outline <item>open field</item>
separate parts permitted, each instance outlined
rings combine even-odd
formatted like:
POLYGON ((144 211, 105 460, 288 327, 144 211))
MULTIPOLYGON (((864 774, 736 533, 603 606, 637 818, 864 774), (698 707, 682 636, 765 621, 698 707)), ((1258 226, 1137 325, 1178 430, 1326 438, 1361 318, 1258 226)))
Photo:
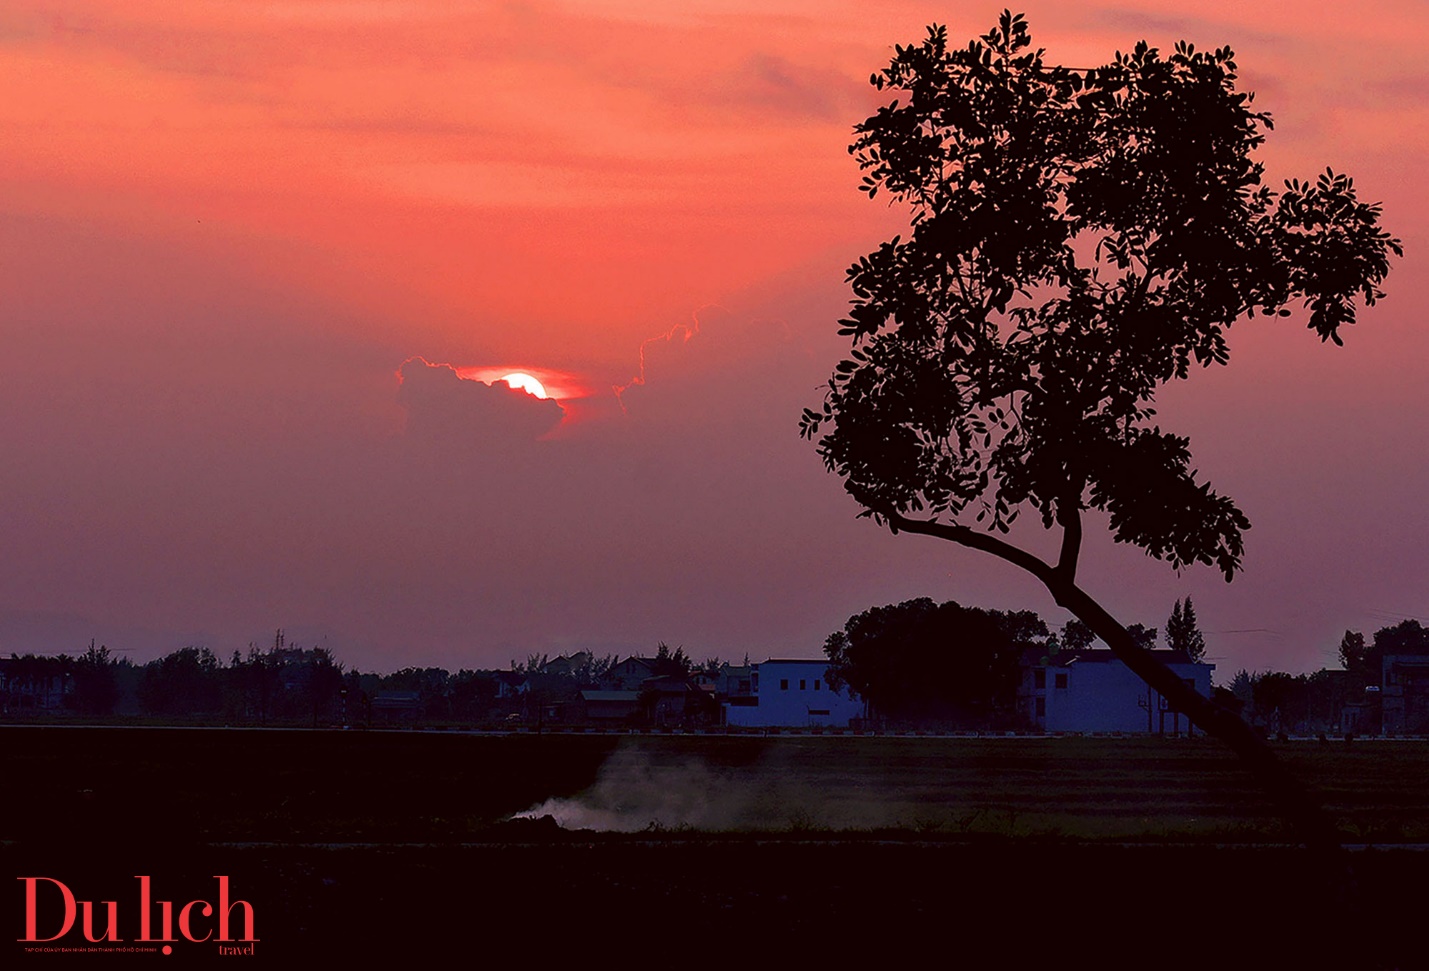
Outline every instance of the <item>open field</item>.
MULTIPOLYGON (((261 947, 274 954, 409 951, 449 939, 513 942, 571 954, 625 926, 640 939, 679 947, 692 935, 824 947, 961 941, 969 952, 1013 940, 1030 955, 1060 953, 1055 938, 1027 937, 1028 928, 1131 919, 1116 939, 1160 948, 1153 928, 1171 920, 1185 956, 1230 945, 1218 934, 1247 920, 1255 932, 1235 946, 1277 965, 1296 946, 1322 957, 1339 945, 1363 967, 1395 967, 1401 959, 1376 929, 1418 920, 1429 854, 1391 847, 1353 853, 1353 886, 1328 876, 1299 850, 1275 845, 1281 827, 1236 761, 1207 740, 1163 739, 458 735, 453 733, 37 728, 0 728, 0 767, 8 789, 0 808, 0 858, 14 875, 45 875, 66 881, 82 899, 131 899, 135 874, 150 873, 162 899, 212 898, 213 875, 224 873, 262 915, 261 947), (527 809, 562 817, 567 827, 508 818, 527 809)), ((1429 744, 1361 741, 1282 745, 1285 756, 1323 796, 1349 842, 1429 842, 1429 744)), ((17 883, 4 913, 6 940, 19 938, 17 883)))
MULTIPOLYGON (((1166 739, 545 735, 466 735, 453 733, 0 727, 0 769, 24 797, 6 800, 0 811, 0 840, 46 832, 59 839, 97 817, 127 830, 209 841, 458 841, 481 838, 510 815, 542 806, 570 828, 763 832, 912 830, 926 835, 1058 836, 1079 839, 1278 839, 1281 823, 1234 757, 1209 739, 1166 739)), ((1349 842, 1429 842, 1429 742, 1361 741, 1282 743, 1281 754, 1320 795, 1349 842)))

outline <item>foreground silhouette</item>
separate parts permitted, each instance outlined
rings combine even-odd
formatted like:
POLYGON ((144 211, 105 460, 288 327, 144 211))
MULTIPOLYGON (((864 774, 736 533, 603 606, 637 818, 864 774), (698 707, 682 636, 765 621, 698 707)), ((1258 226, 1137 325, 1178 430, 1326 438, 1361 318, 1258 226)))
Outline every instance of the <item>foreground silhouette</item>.
POLYGON ((960 49, 949 49, 945 28, 933 26, 921 45, 902 47, 872 83, 899 96, 860 125, 853 145, 870 198, 884 192, 911 208, 911 234, 883 244, 848 270, 855 299, 840 332, 853 338, 851 357, 836 366, 821 410, 805 410, 800 431, 817 449, 867 515, 891 530, 929 535, 993 554, 1029 572, 1174 707, 1239 753, 1268 788, 1303 842, 1326 849, 1338 842, 1322 812, 1242 720, 1186 686, 1076 582, 1085 511, 1104 512, 1115 541, 1131 543, 1178 568, 1196 562, 1216 566, 1229 581, 1240 567, 1246 518, 1233 501, 1196 480, 1187 440, 1153 424, 1155 391, 1164 383, 1229 359, 1225 331, 1233 322, 1259 315, 1289 316, 1299 303, 1320 340, 1341 343, 1340 330, 1355 321, 1357 299, 1370 306, 1400 244, 1379 227, 1379 207, 1358 202, 1350 179, 1328 171, 1312 184, 1290 181, 1279 195, 1261 185, 1262 166, 1250 158, 1272 122, 1235 88, 1236 66, 1229 48, 1206 53, 1182 42, 1168 58, 1143 42, 1103 67, 1078 69, 1045 65, 1022 16, 1004 12, 996 29, 960 49), (1046 561, 1004 538, 1020 511, 1029 507, 1062 538, 1057 560, 1046 561))

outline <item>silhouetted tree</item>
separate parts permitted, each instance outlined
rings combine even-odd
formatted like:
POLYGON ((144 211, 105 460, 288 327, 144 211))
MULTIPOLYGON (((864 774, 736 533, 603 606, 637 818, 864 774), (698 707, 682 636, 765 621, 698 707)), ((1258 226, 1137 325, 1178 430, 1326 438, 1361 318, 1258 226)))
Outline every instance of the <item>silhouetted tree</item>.
POLYGON ((339 694, 342 684, 342 665, 336 662, 328 649, 319 647, 305 652, 304 661, 308 669, 301 683, 306 705, 311 713, 313 727, 317 728, 321 721, 334 719, 338 715, 339 694))
POLYGON ((843 629, 827 637, 824 650, 830 660, 829 679, 831 688, 844 685, 869 702, 877 716, 911 722, 937 722, 969 728, 986 728, 1009 716, 1014 707, 1023 648, 1047 638, 1047 627, 1029 611, 1009 614, 919 598, 894 605, 872 608, 850 618, 843 629))
POLYGON ((1304 693, 1304 678, 1280 672, 1266 672, 1256 678, 1253 689, 1254 704, 1257 720, 1275 730, 1288 730, 1296 726, 1305 716, 1304 693))
POLYGON ((685 653, 680 645, 672 652, 666 643, 659 641, 656 654, 653 660, 653 668, 655 676, 688 676, 692 671, 694 666, 691 660, 685 653))
POLYGON ((1388 626, 1375 632, 1371 651, 1365 657, 1377 670, 1382 662, 1383 657, 1391 655, 1405 655, 1420 656, 1429 655, 1429 629, 1424 628, 1417 620, 1408 619, 1392 626, 1388 626))
POLYGON ((1061 647, 1074 652, 1088 649, 1095 640, 1096 636, 1089 626, 1074 617, 1063 625, 1060 641, 1061 647))
POLYGON ((1327 172, 1313 184, 1290 182, 1278 197, 1261 184, 1262 166, 1251 158, 1271 120, 1235 88, 1236 66, 1229 48, 1206 53, 1180 42, 1168 58, 1143 42, 1103 67, 1079 71, 1045 64, 1021 16, 1004 12, 993 31, 962 47, 949 47, 945 28, 932 26, 922 44, 901 47, 872 84, 899 97, 856 127, 855 152, 870 198, 883 191, 912 208, 910 233, 885 243, 849 268, 854 300, 840 331, 854 340, 850 357, 836 366, 821 410, 805 409, 800 432, 818 443, 819 453, 868 516, 893 530, 935 536, 998 556, 1027 571, 1170 703, 1249 760, 1305 835, 1322 847, 1334 843, 1325 820, 1259 737, 1234 715, 1192 691, 1076 583, 1085 511, 1104 512, 1113 535, 1175 565, 1215 564, 1229 580, 1240 566, 1246 518, 1233 502, 1195 479, 1188 441, 1152 424, 1154 392, 1165 382, 1187 377, 1191 366, 1227 363, 1226 327, 1254 314, 1289 315, 1291 302, 1303 300, 1319 338, 1340 343, 1340 328, 1355 320, 1355 298, 1373 304, 1399 243, 1379 228, 1379 207, 1358 202, 1349 178, 1327 172), (1060 554, 1050 562, 1003 537, 1024 506, 1061 533, 1060 554))
POLYGON ((453 717, 468 721, 481 721, 489 717, 495 704, 498 687, 497 679, 490 672, 462 669, 450 680, 450 694, 453 717))
POLYGON ((1340 664, 1360 686, 1379 683, 1379 671, 1369 672, 1369 650, 1365 645, 1365 636, 1358 631, 1346 631, 1344 636, 1340 640, 1340 664))
POLYGON ((221 709, 221 690, 218 661, 208 647, 188 646, 145 665, 138 692, 141 709, 150 714, 172 716, 190 716, 215 712, 221 709))
POLYGON ((1252 674, 1245 669, 1240 669, 1233 677, 1229 687, 1230 691, 1240 704, 1242 708, 1253 705, 1253 693, 1255 680, 1257 676, 1252 674))
MULTIPOLYGON (((433 667, 425 668, 407 667, 381 678, 381 688, 390 691, 414 691, 418 693, 421 717, 430 720, 442 720, 452 717, 450 674, 446 669, 433 667)), ((527 669, 533 681, 542 677, 533 669, 527 669)))
POLYGON ((1136 645, 1142 649, 1149 650, 1154 648, 1158 633, 1157 628, 1149 628, 1140 624, 1132 624, 1127 626, 1127 631, 1136 645))
POLYGON ((236 651, 227 676, 238 686, 242 699, 240 709, 243 716, 256 718, 263 725, 279 711, 282 690, 281 673, 280 647, 276 639, 275 646, 267 652, 260 651, 250 642, 246 659, 240 659, 236 651))
POLYGON ((86 716, 112 715, 119 696, 114 659, 106 645, 96 648, 93 640, 87 650, 71 664, 74 688, 69 701, 75 709, 86 716))
POLYGON ((1204 639, 1198 627, 1193 605, 1190 597, 1174 602, 1172 613, 1166 623, 1166 637, 1168 648, 1186 653, 1192 661, 1201 661, 1205 653, 1204 639))
POLYGON ((587 653, 584 661, 575 668, 572 673, 576 680, 582 685, 594 685, 599 683, 616 662, 616 658, 613 654, 597 657, 587 653))

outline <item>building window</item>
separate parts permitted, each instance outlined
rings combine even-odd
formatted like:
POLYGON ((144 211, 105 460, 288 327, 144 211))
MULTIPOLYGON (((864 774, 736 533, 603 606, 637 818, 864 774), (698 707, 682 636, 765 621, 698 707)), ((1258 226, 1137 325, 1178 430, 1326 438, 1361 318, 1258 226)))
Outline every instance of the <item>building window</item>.
POLYGON ((789 684, 788 679, 781 679, 780 684, 781 690, 788 690, 789 684))
POLYGON ((1046 685, 1046 669, 1038 668, 1034 670, 1034 687, 1037 689, 1045 689, 1046 685))
POLYGON ((1036 716, 1040 718, 1045 717, 1046 711, 1046 698, 1040 696, 1035 699, 1035 704, 1036 716))
POLYGON ((821 684, 819 679, 814 679, 814 690, 817 691, 821 690, 821 684))
POLYGON ((1057 673, 1055 676, 1055 689, 1066 689, 1068 686, 1068 675, 1065 673, 1057 673))
POLYGON ((807 689, 806 680, 801 678, 799 682, 801 692, 802 691, 807 689))
POLYGON ((811 716, 828 716, 831 712, 826 709, 809 709, 807 713, 811 716))

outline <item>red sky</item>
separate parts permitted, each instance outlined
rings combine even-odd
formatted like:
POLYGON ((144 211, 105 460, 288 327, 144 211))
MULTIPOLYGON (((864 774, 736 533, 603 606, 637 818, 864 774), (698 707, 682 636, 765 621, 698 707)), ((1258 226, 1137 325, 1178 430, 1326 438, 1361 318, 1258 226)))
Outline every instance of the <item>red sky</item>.
MULTIPOLYGON (((323 643, 360 668, 500 666, 533 653, 650 651, 661 639, 696 656, 817 655, 826 634, 866 607, 921 595, 1064 617, 1035 585, 996 561, 916 536, 890 537, 863 519, 796 429, 845 346, 834 330, 847 301, 844 267, 900 228, 900 214, 857 193, 849 130, 879 103, 866 77, 935 20, 963 39, 991 27, 1000 5, 727 0, 511 3, 18 0, 0 11, 0 424, 0 650, 82 650, 92 636, 140 661, 195 642, 225 655, 284 627, 301 646, 323 643), (456 376, 524 367, 582 397, 555 407, 456 376)), ((1424 400, 1426 203, 1418 170, 1429 138, 1429 9, 1416 0, 1262 5, 1151 3, 1025 4, 1035 39, 1057 62, 1097 64, 1138 41, 1234 47, 1245 85, 1277 122, 1263 153, 1270 181, 1347 170, 1406 246, 1379 305, 1333 349, 1292 321, 1237 328, 1230 367, 1200 374, 1162 399, 1164 425, 1191 435, 1199 470, 1251 516, 1245 573, 1229 586, 1208 568, 1176 573, 1139 553, 1093 541, 1082 581, 1124 620, 1162 626, 1175 597, 1192 595, 1223 681, 1238 667, 1302 671, 1333 663, 1340 633, 1429 616, 1424 400)))

